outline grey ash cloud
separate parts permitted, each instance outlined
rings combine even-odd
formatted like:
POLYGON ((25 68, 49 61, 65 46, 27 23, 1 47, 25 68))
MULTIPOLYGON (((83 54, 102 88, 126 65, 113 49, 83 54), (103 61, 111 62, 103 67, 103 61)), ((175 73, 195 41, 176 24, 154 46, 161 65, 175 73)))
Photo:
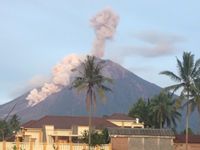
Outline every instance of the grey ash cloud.
POLYGON ((142 46, 138 46, 132 47, 133 52, 135 52, 143 56, 148 57, 154 57, 166 55, 170 54, 177 50, 177 49, 176 45, 180 43, 185 41, 185 38, 174 34, 168 34, 160 32, 154 31, 144 31, 134 35, 134 38, 141 41, 142 42, 144 42, 144 44, 148 44, 149 45, 142 46))
POLYGON ((186 40, 184 37, 174 34, 165 33, 156 31, 143 31, 132 35, 131 37, 133 40, 132 44, 128 45, 117 46, 114 50, 118 52, 114 54, 108 54, 111 59, 117 62, 123 63, 121 62, 123 62, 125 58, 133 56, 140 56, 148 58, 153 58, 157 57, 166 56, 174 53, 179 50, 178 45, 186 41, 186 40))

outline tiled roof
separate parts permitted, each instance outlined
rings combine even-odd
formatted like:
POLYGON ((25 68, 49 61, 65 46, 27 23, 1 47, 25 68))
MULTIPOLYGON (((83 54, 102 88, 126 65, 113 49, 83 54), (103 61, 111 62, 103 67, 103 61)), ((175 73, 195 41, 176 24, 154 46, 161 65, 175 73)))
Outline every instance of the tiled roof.
POLYGON ((37 121, 35 120, 31 120, 27 122, 22 125, 21 126, 21 127, 30 126, 37 121))
MULTIPOLYGON (((188 138, 188 143, 200 143, 200 135, 189 135, 188 138)), ((176 135, 174 141, 174 143, 185 143, 185 135, 176 135)))
MULTIPOLYGON (((57 129, 72 129, 70 128, 74 125, 81 126, 88 126, 88 117, 84 116, 46 116, 42 118, 41 119, 29 122, 26 123, 22 125, 22 127, 27 128, 41 128, 45 125, 52 125, 57 129)), ((92 125, 96 127, 95 128, 99 129, 107 127, 118 127, 115 125, 103 118, 97 117, 93 117, 92 120, 92 125)))
POLYGON ((109 134, 112 135, 121 135, 125 136, 138 135, 155 136, 174 136, 174 132, 170 129, 158 129, 142 128, 108 128, 109 134))
POLYGON ((128 115, 121 113, 115 113, 109 116, 105 116, 104 118, 112 120, 136 120, 133 118, 128 116, 128 115))

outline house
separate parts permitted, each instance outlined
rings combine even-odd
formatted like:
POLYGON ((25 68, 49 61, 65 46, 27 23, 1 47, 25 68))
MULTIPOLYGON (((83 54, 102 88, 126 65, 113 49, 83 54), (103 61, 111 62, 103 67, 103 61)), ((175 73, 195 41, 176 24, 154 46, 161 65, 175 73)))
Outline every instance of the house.
MULTIPOLYGON (((20 141, 31 142, 29 141, 36 142, 50 143, 59 142, 63 142, 67 143, 68 142, 72 142, 73 138, 77 138, 81 137, 83 132, 88 129, 88 117, 80 116, 45 116, 38 120, 33 120, 26 123, 21 126, 21 130, 17 133, 17 137, 20 141)), ((102 130, 103 128, 110 127, 117 127, 116 125, 100 117, 93 117, 92 120, 92 125, 94 129, 98 130, 102 130)))
POLYGON ((116 125, 120 127, 127 128, 144 128, 144 123, 140 123, 138 118, 134 119, 130 117, 125 114, 119 113, 115 113, 109 116, 104 116, 105 119, 116 125))
POLYGON ((108 128, 108 131, 111 138, 112 150, 162 150, 174 150, 174 147, 173 140, 175 137, 174 132, 170 129, 159 129, 141 128, 108 128))
MULTIPOLYGON (((73 139, 82 137, 82 135, 84 131, 89 129, 88 124, 88 117, 86 116, 45 116, 38 120, 32 120, 26 123, 21 126, 21 130, 18 132, 16 136, 17 136, 18 140, 28 142, 32 141, 33 142, 44 142, 48 143, 61 142, 69 143, 67 142, 73 142, 73 139)), ((100 117, 93 117, 92 120, 92 126, 94 130, 100 131, 105 128, 112 128, 116 127, 125 128, 142 128, 144 127, 143 123, 139 123, 139 121, 127 116, 128 115, 122 114, 117 113, 115 114, 110 115, 112 116, 100 117)))
MULTIPOLYGON (((188 140, 188 150, 200 150, 200 135, 189 135, 188 140)), ((185 150, 185 144, 186 146, 185 141, 185 135, 176 135, 175 139, 174 140, 174 144, 175 150, 185 150)))

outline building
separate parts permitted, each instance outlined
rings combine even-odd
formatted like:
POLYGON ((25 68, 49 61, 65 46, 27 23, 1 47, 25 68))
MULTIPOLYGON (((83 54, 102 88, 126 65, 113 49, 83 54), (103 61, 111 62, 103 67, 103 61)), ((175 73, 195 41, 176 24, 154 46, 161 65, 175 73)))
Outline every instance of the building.
POLYGON ((174 147, 173 140, 175 137, 174 133, 172 130, 168 129, 157 129, 143 128, 137 129, 139 128, 108 128, 108 131, 111 138, 112 150, 162 150, 174 150, 174 147))
MULTIPOLYGON (((17 138, 21 141, 30 142, 43 142, 47 143, 62 142, 66 143, 71 142, 73 142, 73 139, 82 137, 83 132, 89 128, 88 125, 88 117, 86 116, 45 116, 38 120, 32 120, 26 123, 21 126, 21 130, 16 134, 17 138)), ((94 130, 100 131, 105 128, 114 128, 118 127, 123 128, 127 128, 125 127, 131 128, 138 127, 143 128, 143 124, 138 121, 123 114, 113 114, 113 115, 105 117, 93 117, 92 120, 92 126, 94 130)))
MULTIPOLYGON (((189 135, 188 140, 188 150, 200 150, 200 135, 189 135)), ((175 139, 174 140, 174 144, 175 150, 185 150, 185 144, 186 146, 185 141, 185 135, 176 135, 175 139)))
POLYGON ((105 119, 116 125, 120 127, 127 128, 144 128, 144 123, 140 123, 138 118, 134 119, 130 117, 125 114, 117 113, 115 113, 109 116, 104 116, 105 119))

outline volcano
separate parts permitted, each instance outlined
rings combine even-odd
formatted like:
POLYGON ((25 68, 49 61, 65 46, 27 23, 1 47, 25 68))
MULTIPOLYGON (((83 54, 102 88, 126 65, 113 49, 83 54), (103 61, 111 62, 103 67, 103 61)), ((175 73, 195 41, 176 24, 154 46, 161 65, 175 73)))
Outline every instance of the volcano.
MULTIPOLYGON (((98 116, 103 115, 108 115, 115 112, 127 113, 131 105, 136 102, 139 97, 147 98, 159 93, 162 89, 158 86, 152 83, 146 81, 116 63, 106 59, 104 69, 107 75, 113 79, 113 84, 109 86, 112 90, 112 92, 106 94, 106 102, 102 103, 99 99, 97 102, 97 107, 94 115, 98 116)), ((0 106, 0 117, 5 117, 15 104, 14 111, 13 109, 12 114, 16 114, 20 117, 22 121, 26 121, 39 118, 46 115, 87 115, 86 107, 85 102, 85 93, 78 94, 75 90, 71 90, 68 85, 60 91, 51 95, 44 100, 37 104, 33 106, 28 105, 28 100, 26 100, 28 93, 27 93, 5 104, 0 106)))

